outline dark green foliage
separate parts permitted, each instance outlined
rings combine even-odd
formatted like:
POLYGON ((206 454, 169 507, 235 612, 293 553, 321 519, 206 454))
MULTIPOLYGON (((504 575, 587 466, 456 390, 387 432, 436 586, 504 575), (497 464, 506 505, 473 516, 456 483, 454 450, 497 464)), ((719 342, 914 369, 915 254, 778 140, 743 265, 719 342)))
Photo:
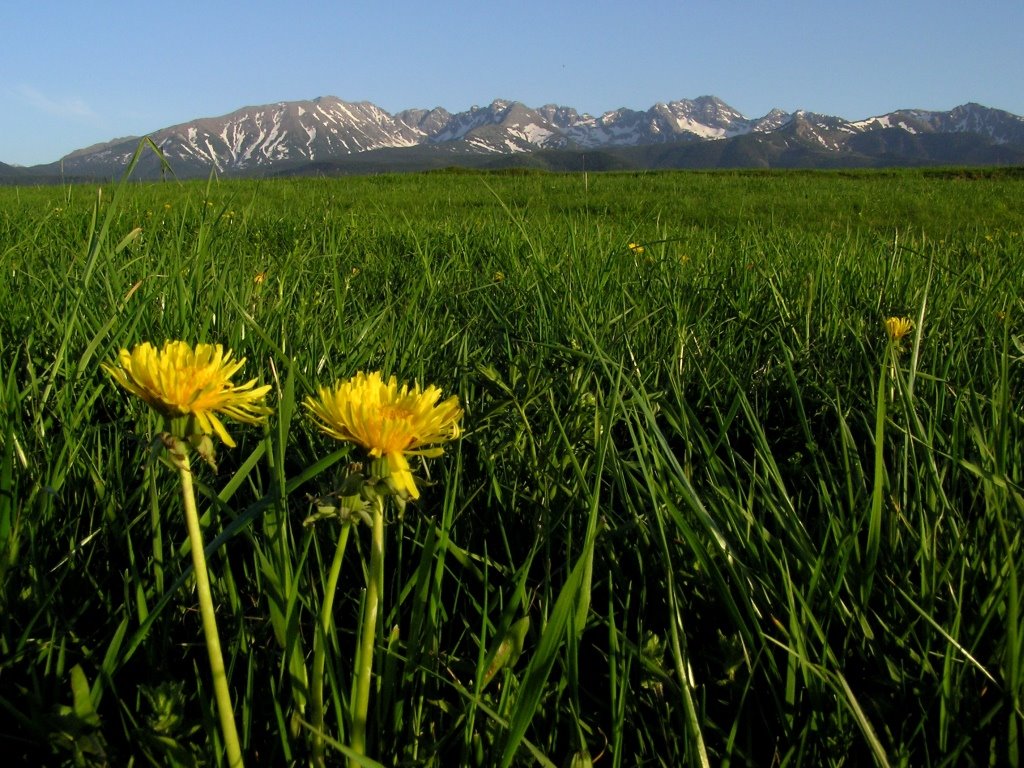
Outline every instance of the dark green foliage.
MULTIPOLYGON (((421 467, 423 498, 388 523, 383 632, 376 668, 384 685, 371 698, 369 753, 386 765, 598 765, 1018 765, 1024 690, 1022 423, 1024 186, 1010 170, 559 174, 523 170, 481 173, 440 169, 421 175, 121 186, 2 189, 0 194, 0 709, 0 741, 10 762, 41 765, 216 764, 220 750, 175 478, 151 449, 153 419, 98 369, 123 346, 171 338, 222 343, 249 359, 241 375, 275 384, 268 429, 231 425, 238 447, 218 450, 219 474, 196 470, 213 588, 244 751, 251 764, 307 763, 306 688, 317 613, 340 529, 332 519, 303 527, 316 499, 338 488, 351 455, 313 429, 300 404, 320 384, 374 368, 458 394, 466 409, 464 438, 421 467), (899 350, 888 345, 883 320, 908 315, 916 328, 899 350)), ((341 574, 326 653, 326 735, 345 744, 368 532, 355 528, 341 574)))

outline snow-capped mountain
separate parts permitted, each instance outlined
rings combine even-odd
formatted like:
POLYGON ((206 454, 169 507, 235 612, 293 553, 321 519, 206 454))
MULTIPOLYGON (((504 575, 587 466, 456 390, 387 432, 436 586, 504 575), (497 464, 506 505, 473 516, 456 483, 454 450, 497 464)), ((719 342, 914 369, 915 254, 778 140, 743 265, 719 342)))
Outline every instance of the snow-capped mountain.
POLYGON ((899 128, 911 134, 934 133, 972 133, 987 137, 998 144, 1024 144, 1024 118, 1000 110, 990 109, 974 102, 956 107, 948 112, 939 112, 920 110, 903 110, 849 124, 857 128, 866 130, 880 128, 899 128))
MULTIPOLYGON (((413 146, 423 141, 425 134, 421 129, 411 127, 368 102, 350 103, 331 96, 307 101, 285 102, 265 106, 244 108, 219 118, 203 118, 157 131, 149 135, 174 168, 176 164, 214 168, 220 172, 238 171, 286 163, 310 161, 384 148, 413 146)), ((84 173, 128 162, 138 143, 137 137, 74 152, 63 159, 65 171, 84 173)))
MULTIPOLYGON (((556 150, 567 152, 620 152, 629 148, 668 145, 685 154, 688 145, 724 142, 712 152, 692 148, 688 160, 677 160, 677 167, 692 167, 695 162, 718 163, 856 165, 911 162, 958 161, 936 150, 926 136, 953 134, 971 137, 964 162, 1019 162, 1024 156, 1024 117, 970 103, 945 112, 908 109, 856 121, 801 110, 791 113, 776 109, 759 118, 747 118, 718 98, 710 96, 659 103, 644 111, 621 108, 596 117, 553 103, 535 109, 516 101, 494 100, 490 105, 452 114, 442 108, 404 110, 393 115, 368 102, 348 102, 331 96, 308 100, 244 108, 221 117, 198 119, 148 134, 178 176, 208 175, 211 170, 230 175, 300 172, 304 168, 328 169, 355 156, 388 156, 393 167, 402 167, 399 158, 414 158, 422 166, 428 156, 449 164, 485 164, 486 158, 556 150), (742 139, 737 151, 725 151, 726 144, 742 139)), ((78 150, 60 160, 61 172, 67 176, 94 177, 118 175, 139 145, 138 136, 78 150)), ((151 156, 141 163, 137 173, 150 176, 159 166, 151 156)), ((643 164, 636 152, 620 162, 643 164)), ((966 152, 961 140, 956 151, 966 152)))
POLYGON ((670 142, 679 140, 720 139, 740 135, 762 129, 757 120, 749 120, 731 107, 715 97, 704 96, 694 100, 684 100, 657 104, 644 112, 622 109, 609 112, 597 118, 586 115, 564 126, 566 137, 582 147, 632 146, 670 142))

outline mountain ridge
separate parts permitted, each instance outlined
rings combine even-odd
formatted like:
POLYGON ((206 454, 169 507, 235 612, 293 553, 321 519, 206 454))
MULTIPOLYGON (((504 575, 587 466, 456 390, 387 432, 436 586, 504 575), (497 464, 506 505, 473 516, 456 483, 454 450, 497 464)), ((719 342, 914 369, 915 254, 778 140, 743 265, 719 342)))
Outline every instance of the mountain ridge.
MULTIPOLYGON (((1024 117, 971 102, 946 111, 903 109, 854 121, 809 111, 773 109, 761 117, 748 118, 714 95, 658 103, 643 111, 623 107, 594 116, 560 104, 546 104, 535 109, 515 100, 495 99, 489 105, 452 113, 442 107, 406 109, 392 114, 368 101, 348 102, 331 95, 313 99, 247 106, 218 117, 199 118, 148 133, 178 177, 184 178, 210 175, 251 176, 302 174, 314 167, 323 173, 370 172, 377 170, 419 170, 440 165, 490 166, 563 164, 553 153, 584 154, 604 151, 616 164, 638 168, 683 167, 778 167, 859 167, 947 163, 1024 164, 1024 117)), ((54 163, 24 168, 0 165, 0 180, 61 176, 74 179, 114 177, 122 173, 138 146, 141 137, 125 137, 75 150, 54 163)), ((138 178, 156 178, 162 170, 154 153, 145 153, 135 171, 138 178)))

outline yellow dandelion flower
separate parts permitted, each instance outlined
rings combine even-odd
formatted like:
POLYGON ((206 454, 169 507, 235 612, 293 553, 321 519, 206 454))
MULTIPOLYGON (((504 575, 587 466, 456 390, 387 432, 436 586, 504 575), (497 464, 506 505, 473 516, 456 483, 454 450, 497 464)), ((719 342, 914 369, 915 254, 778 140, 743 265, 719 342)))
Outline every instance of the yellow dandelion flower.
POLYGON ((167 341, 159 351, 149 341, 136 345, 132 350, 122 349, 115 363, 104 363, 100 366, 121 386, 144 401, 166 419, 189 418, 191 433, 215 434, 229 447, 236 446, 217 414, 223 414, 243 423, 256 424, 263 422, 271 411, 263 402, 270 385, 257 387, 255 378, 241 385, 232 384, 231 378, 244 365, 245 357, 234 362, 231 351, 225 353, 221 345, 199 344, 194 349, 183 341, 167 341))
POLYGON ((639 255, 645 253, 645 248, 644 246, 634 242, 630 242, 627 247, 635 254, 639 255))
POLYGON ((421 391, 418 386, 399 385, 394 375, 385 383, 380 372, 366 373, 358 372, 353 378, 338 382, 333 389, 318 387, 318 399, 307 397, 304 403, 323 432, 339 440, 356 443, 366 449, 372 457, 385 459, 382 473, 395 491, 414 499, 419 496, 406 456, 417 455, 436 457, 444 452, 437 444, 456 439, 461 433, 459 421, 463 414, 457 396, 452 396, 439 403, 442 394, 439 388, 431 386, 421 391))
POLYGON ((913 321, 905 317, 894 317, 886 318, 885 323, 886 331, 890 339, 896 344, 900 344, 905 336, 910 332, 913 327, 913 321))

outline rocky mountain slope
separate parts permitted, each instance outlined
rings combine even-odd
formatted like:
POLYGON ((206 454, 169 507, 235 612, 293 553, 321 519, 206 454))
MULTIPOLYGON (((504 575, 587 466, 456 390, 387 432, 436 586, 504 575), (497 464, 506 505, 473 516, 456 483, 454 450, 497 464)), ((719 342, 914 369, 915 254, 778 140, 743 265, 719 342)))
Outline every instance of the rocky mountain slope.
MULTIPOLYGON (((759 118, 748 118, 714 96, 656 104, 645 111, 619 109, 595 117, 558 104, 532 108, 519 102, 497 100, 488 105, 453 114, 441 108, 404 110, 393 115, 368 102, 348 102, 329 97, 244 108, 220 117, 199 119, 149 133, 178 177, 207 176, 211 171, 234 176, 397 170, 462 165, 477 167, 529 166, 556 167, 568 157, 603 154, 612 167, 798 167, 936 164, 1024 164, 1024 117, 972 103, 944 112, 908 109, 855 121, 803 111, 789 113, 776 109, 759 118)), ((99 178, 120 175, 138 146, 140 137, 130 137, 79 150, 51 165, 0 173, 0 178, 61 174, 66 178, 99 178)), ((160 162, 151 154, 145 155, 136 173, 144 177, 160 173, 160 162)))

